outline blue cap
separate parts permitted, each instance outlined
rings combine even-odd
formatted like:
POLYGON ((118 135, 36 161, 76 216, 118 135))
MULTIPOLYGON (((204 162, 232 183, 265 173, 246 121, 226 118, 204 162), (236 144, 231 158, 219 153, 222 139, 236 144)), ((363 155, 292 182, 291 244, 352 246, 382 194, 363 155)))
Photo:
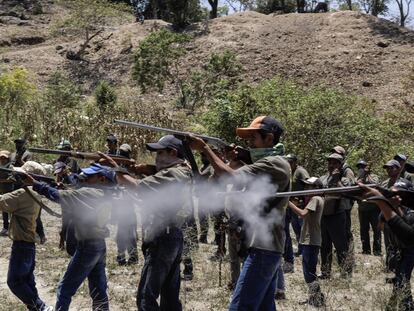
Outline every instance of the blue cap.
POLYGON ((106 177, 109 180, 114 183, 116 182, 116 172, 112 171, 110 167, 104 166, 100 164, 94 163, 89 167, 81 169, 82 173, 88 176, 99 174, 106 177))

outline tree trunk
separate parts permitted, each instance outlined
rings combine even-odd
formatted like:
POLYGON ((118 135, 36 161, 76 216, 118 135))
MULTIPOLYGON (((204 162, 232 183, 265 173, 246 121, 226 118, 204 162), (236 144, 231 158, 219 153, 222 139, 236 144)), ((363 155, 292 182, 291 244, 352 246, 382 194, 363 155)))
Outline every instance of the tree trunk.
POLYGON ((210 15, 210 19, 212 19, 217 18, 218 12, 218 0, 208 0, 209 3, 211 7, 210 15))
POLYGON ((348 9, 352 11, 352 0, 347 0, 348 9))

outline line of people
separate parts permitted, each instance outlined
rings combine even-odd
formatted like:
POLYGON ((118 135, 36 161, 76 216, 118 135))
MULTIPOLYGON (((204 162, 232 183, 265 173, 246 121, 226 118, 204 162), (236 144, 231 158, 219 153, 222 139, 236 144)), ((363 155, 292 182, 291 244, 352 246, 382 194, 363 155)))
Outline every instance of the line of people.
MULTIPOLYGON (((225 152, 209 146, 201 139, 191 136, 185 142, 170 135, 164 136, 157 142, 146 144, 147 150, 155 153, 155 165, 121 166, 110 156, 117 155, 132 158, 132 149, 127 143, 118 147, 118 139, 112 134, 107 137, 107 154, 100 153, 101 161, 81 169, 75 159, 65 156, 59 157, 54 163, 55 185, 37 181, 30 174, 46 175, 45 167, 32 160, 32 155, 25 150, 25 140, 16 140, 16 155, 11 155, 6 151, 0 151, 0 165, 27 173, 21 181, 12 180, 6 176, 1 176, 0 211, 13 215, 6 233, 13 240, 8 277, 8 284, 12 292, 31 310, 54 310, 41 300, 36 289, 34 273, 36 250, 35 244, 41 241, 42 235, 38 229, 42 205, 39 201, 44 197, 61 205, 62 213, 62 227, 60 247, 65 248, 71 257, 66 271, 58 286, 55 310, 68 310, 73 296, 84 280, 88 279, 93 310, 110 310, 105 270, 106 260, 106 239, 109 235, 108 224, 117 223, 118 265, 138 264, 138 228, 136 210, 141 214, 144 263, 137 291, 137 310, 183 310, 179 297, 181 277, 180 262, 184 264, 183 279, 192 280, 193 268, 191 254, 198 244, 207 242, 208 218, 211 214, 215 221, 215 239, 217 250, 212 259, 221 261, 228 249, 230 260, 232 298, 228 310, 276 310, 275 299, 285 299, 284 273, 294 272, 294 256, 301 256, 304 278, 310 292, 304 303, 319 307, 325 305, 325 298, 318 280, 331 278, 333 251, 334 247, 342 278, 351 278, 354 264, 353 235, 351 229, 351 215, 354 199, 336 196, 301 196, 288 198, 264 197, 259 200, 253 200, 256 183, 264 176, 271 193, 312 189, 379 183, 378 177, 371 172, 369 164, 362 160, 358 162, 356 176, 346 161, 346 151, 340 146, 334 147, 327 159, 327 173, 318 178, 312 176, 302 167, 294 154, 285 155, 284 147, 279 141, 285 130, 280 122, 267 115, 253 120, 249 127, 236 129, 237 136, 246 140, 249 147, 249 160, 235 148, 225 152), (184 143, 201 155, 204 166, 198 178, 188 161, 189 155, 184 143), (292 225, 298 244, 297 254, 293 253, 290 225, 292 225), (316 274, 319 252, 321 257, 321 275, 316 274), (248 193, 247 197, 241 199, 231 193, 248 193), (197 232, 196 218, 200 223, 200 239, 197 232)), ((389 304, 400 304, 402 310, 412 310, 412 299, 408 283, 414 265, 412 241, 400 238, 402 230, 409 231, 411 210, 399 207, 395 215, 385 211, 391 204, 394 208, 399 204, 385 198, 366 186, 366 194, 375 198, 358 202, 358 210, 363 254, 370 254, 369 227, 374 231, 373 255, 381 255, 381 234, 377 226, 383 223, 387 257, 387 268, 395 273, 394 294, 389 304), (404 293, 402 301, 398 300, 401 289, 404 293)), ((389 178, 381 184, 389 189, 398 188, 411 189, 410 174, 403 169, 407 156, 400 154, 384 165, 389 178)), ((72 150, 71 144, 64 139, 57 147, 62 150, 72 150)))

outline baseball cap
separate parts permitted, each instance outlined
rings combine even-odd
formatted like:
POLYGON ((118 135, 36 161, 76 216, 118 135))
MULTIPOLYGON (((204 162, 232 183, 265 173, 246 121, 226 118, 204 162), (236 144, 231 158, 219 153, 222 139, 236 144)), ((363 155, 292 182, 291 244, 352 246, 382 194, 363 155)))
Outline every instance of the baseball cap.
POLYGON ((132 151, 132 149, 130 145, 128 144, 122 144, 119 148, 119 150, 127 153, 131 153, 132 151))
POLYGON ((25 144, 26 142, 26 140, 25 139, 20 137, 20 138, 15 139, 14 142, 16 144, 25 144))
POLYGON ((343 156, 337 153, 334 153, 330 154, 327 158, 327 160, 332 160, 330 159, 336 160, 340 162, 343 162, 344 159, 343 156))
POLYGON ((388 167, 395 167, 399 169, 400 167, 401 169, 401 166, 399 162, 397 160, 393 159, 391 160, 390 160, 383 165, 383 167, 384 169, 388 167))
POLYGON ((346 152, 344 148, 341 146, 336 146, 330 150, 332 151, 330 152, 334 153, 344 156, 345 156, 346 152))
POLYGON ((158 142, 154 143, 148 143, 147 142, 146 147, 149 151, 153 151, 162 150, 169 148, 170 149, 174 149, 178 151, 178 155, 179 157, 183 157, 184 155, 182 141, 176 138, 175 136, 171 135, 167 135, 162 137, 161 138, 158 142))
POLYGON ((357 162, 356 166, 358 167, 360 166, 364 166, 364 167, 368 165, 369 164, 365 161, 361 159, 357 162))
POLYGON ((413 174, 414 172, 414 161, 410 160, 412 161, 408 160, 405 164, 405 169, 408 173, 413 174))
POLYGON ((109 180, 114 183, 116 182, 116 175, 114 171, 112 171, 110 167, 104 166, 100 164, 94 163, 92 165, 86 168, 82 168, 81 171, 84 175, 89 176, 96 175, 94 174, 99 174, 106 177, 109 180))
POLYGON ((395 155, 393 159, 399 161, 399 162, 402 161, 407 161, 408 157, 406 155, 399 153, 395 155))
POLYGON ((53 167, 54 169, 53 175, 57 174, 61 173, 66 167, 66 164, 63 162, 59 161, 55 163, 53 167))
POLYGON ((109 134, 106 139, 107 143, 108 142, 116 143, 118 141, 117 137, 113 134, 109 134))
POLYGON ((72 146, 69 140, 63 140, 57 145, 57 149, 62 150, 72 150, 72 146))
POLYGON ((322 188, 323 186, 323 185, 320 179, 316 177, 311 177, 309 178, 300 180, 305 184, 307 185, 311 185, 314 186, 318 188, 322 188))
POLYGON ((251 137, 252 133, 259 130, 263 130, 270 133, 273 133, 280 136, 284 131, 284 129, 281 123, 277 120, 272 117, 268 116, 262 116, 255 118, 249 126, 250 127, 244 128, 237 128, 236 131, 238 137, 245 139, 251 137))
POLYGON ((9 159, 10 157, 10 152, 6 150, 1 150, 0 153, 0 157, 3 157, 9 159))
POLYGON ((294 154, 289 154, 285 156, 286 160, 290 162, 291 161, 296 161, 298 160, 296 155, 294 154))

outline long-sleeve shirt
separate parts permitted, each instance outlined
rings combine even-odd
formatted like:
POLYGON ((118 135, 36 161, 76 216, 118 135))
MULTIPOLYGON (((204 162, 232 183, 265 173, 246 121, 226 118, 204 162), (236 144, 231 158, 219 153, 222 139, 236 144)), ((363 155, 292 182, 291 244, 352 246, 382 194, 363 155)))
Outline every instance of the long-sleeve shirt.
POLYGON ((397 215, 389 220, 387 223, 392 231, 398 238, 398 239, 404 243, 404 245, 412 247, 413 245, 414 247, 414 224, 410 224, 403 218, 397 215))
POLYGON ((72 218, 75 225, 75 235, 78 241, 96 239, 103 239, 109 236, 109 231, 106 225, 109 223, 111 211, 111 202, 109 195, 103 188, 91 187, 83 187, 78 189, 60 190, 54 188, 47 184, 39 182, 35 182, 33 186, 33 190, 53 201, 61 204, 62 209, 69 213, 72 218))
MULTIPOLYGON (((26 191, 22 188, 2 195, 0 195, 0 211, 6 212, 12 215, 11 216, 9 231, 9 237, 15 241, 22 241, 34 243, 39 241, 39 237, 36 231, 36 220, 40 211, 40 207, 26 191)), ((40 196, 32 191, 33 195, 40 200, 40 196)), ((29 191, 31 191, 31 187, 28 187, 29 191)))

